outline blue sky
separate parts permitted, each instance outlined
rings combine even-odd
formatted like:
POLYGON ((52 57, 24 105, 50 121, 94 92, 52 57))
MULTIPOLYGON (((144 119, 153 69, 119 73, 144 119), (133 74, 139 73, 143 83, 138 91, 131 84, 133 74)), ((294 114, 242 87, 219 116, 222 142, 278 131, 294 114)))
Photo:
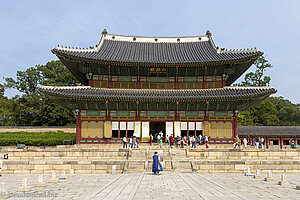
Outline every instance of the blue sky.
MULTIPOLYGON (((3 77, 15 77, 16 72, 40 64, 44 64, 48 61, 58 59, 49 51, 58 44, 73 47, 87 47, 97 44, 101 36, 102 29, 106 28, 109 33, 145 36, 181 36, 204 35, 206 30, 210 30, 217 46, 234 49, 258 47, 274 67, 266 72, 272 77, 271 85, 278 90, 276 96, 283 96, 295 103, 300 103, 300 91, 299 87, 300 63, 299 49, 300 45, 300 0, 294 0, 220 0, 216 1, 200 0, 196 1, 154 0, 149 1, 137 0, 108 1, 94 0, 25 0, 13 1, 2 1, 0 9, 0 73, 0 83, 3 83, 3 77)), ((6 96, 16 95, 16 91, 11 90, 6 92, 6 96)), ((253 71, 253 66, 246 72, 253 71)))

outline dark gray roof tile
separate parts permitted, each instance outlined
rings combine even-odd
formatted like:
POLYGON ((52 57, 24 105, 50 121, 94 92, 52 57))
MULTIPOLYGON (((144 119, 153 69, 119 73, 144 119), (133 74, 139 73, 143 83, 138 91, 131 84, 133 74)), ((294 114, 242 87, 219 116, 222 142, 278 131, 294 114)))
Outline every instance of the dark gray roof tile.
POLYGON ((84 97, 88 98, 92 97, 102 99, 107 99, 112 98, 134 100, 146 100, 144 99, 153 100, 163 99, 168 100, 200 100, 221 99, 232 98, 230 99, 261 96, 267 96, 272 94, 276 92, 275 88, 267 87, 227 87, 215 89, 153 89, 125 89, 103 88, 96 88, 88 86, 72 87, 62 87, 48 86, 44 86, 38 89, 42 93, 53 95, 67 96, 74 97, 84 97))
POLYGON ((51 51, 58 55, 70 56, 94 60, 100 61, 117 62, 151 63, 164 64, 169 63, 173 64, 180 63, 197 63, 221 61, 226 61, 258 56, 263 54, 258 50, 249 50, 231 51, 217 50, 213 42, 211 36, 208 40, 203 40, 183 42, 155 42, 153 38, 153 42, 133 41, 127 41, 108 39, 104 37, 100 40, 101 45, 94 49, 85 50, 75 49, 68 49, 60 47, 55 48, 51 51))

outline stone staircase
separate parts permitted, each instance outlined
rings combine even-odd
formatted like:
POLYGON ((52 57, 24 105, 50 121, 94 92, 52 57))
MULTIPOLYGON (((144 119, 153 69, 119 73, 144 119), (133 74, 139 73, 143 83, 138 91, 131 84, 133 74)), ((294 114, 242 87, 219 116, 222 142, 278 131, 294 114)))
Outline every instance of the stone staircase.
POLYGON ((3 161, 2 173, 5 174, 49 174, 53 172, 60 173, 64 171, 68 174, 72 170, 77 174, 89 174, 112 173, 113 166, 116 166, 116 173, 129 173, 152 172, 152 156, 156 150, 162 159, 161 163, 165 171, 192 172, 207 173, 244 173, 249 166, 253 174, 256 169, 260 169, 262 173, 270 171, 274 173, 300 173, 300 149, 270 149, 266 150, 248 149, 230 149, 226 148, 222 149, 207 149, 199 148, 195 149, 185 148, 181 149, 175 148, 170 149, 165 147, 164 148, 144 146, 134 149, 127 149, 119 148, 120 145, 109 145, 110 148, 104 145, 75 145, 73 146, 67 146, 47 147, 44 149, 33 147, 26 149, 2 149, 0 153, 8 153, 8 159, 3 161))

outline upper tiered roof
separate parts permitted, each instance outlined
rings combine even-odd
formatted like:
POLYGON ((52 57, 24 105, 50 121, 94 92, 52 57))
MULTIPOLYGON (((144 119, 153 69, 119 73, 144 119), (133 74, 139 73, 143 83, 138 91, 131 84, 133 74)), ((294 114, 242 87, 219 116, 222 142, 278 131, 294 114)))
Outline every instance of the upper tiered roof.
POLYGON ((207 35, 186 37, 149 37, 131 36, 108 34, 106 30, 104 30, 99 44, 94 47, 90 47, 89 49, 73 48, 69 48, 58 46, 51 51, 58 56, 76 58, 84 60, 86 59, 90 61, 115 62, 142 64, 190 64, 203 63, 220 62, 241 60, 253 58, 256 58, 263 53, 257 49, 243 50, 226 50, 223 48, 218 48, 215 44, 209 31, 206 32, 207 35))

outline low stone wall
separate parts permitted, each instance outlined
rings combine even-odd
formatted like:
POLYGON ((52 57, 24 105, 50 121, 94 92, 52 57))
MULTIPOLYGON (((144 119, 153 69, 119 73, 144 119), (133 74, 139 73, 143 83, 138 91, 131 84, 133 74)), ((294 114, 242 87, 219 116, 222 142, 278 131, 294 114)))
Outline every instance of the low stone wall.
POLYGON ((3 160, 2 174, 16 174, 20 173, 25 174, 49 174, 53 172, 60 173, 64 171, 69 174, 72 168, 76 174, 94 174, 111 173, 114 165, 116 168, 116 173, 127 173, 150 172, 152 168, 152 158, 153 152, 157 151, 163 159, 161 163, 165 171, 193 172, 202 173, 245 173, 249 166, 253 174, 257 168, 263 173, 270 171, 274 173, 300 173, 300 149, 271 149, 267 150, 247 149, 239 150, 241 149, 182 149, 172 148, 174 149, 152 147, 135 149, 126 149, 110 146, 110 148, 100 148, 96 146, 93 148, 83 148, 71 146, 67 148, 61 148, 64 147, 40 149, 36 148, 22 149, 10 149, 5 151, 9 155, 7 160, 3 160))
POLYGON ((19 132, 23 131, 28 132, 46 132, 50 131, 53 132, 62 131, 72 133, 76 133, 76 127, 70 127, 52 126, 46 126, 48 127, 40 126, 42 127, 36 126, 26 126, 22 127, 18 126, 0 126, 0 132, 19 132))

